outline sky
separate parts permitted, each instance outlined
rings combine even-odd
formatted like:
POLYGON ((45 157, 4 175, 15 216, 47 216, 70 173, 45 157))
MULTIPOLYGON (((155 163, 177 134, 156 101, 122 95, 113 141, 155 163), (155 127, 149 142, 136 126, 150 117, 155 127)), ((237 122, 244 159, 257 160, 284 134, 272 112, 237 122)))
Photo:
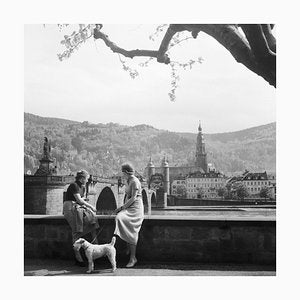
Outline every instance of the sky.
MULTIPOLYGON (((24 26, 24 111, 46 117, 55 117, 79 121, 88 121, 92 123, 107 123, 111 122, 127 125, 147 124, 159 129, 180 132, 196 132, 200 120, 204 133, 215 133, 235 131, 276 121, 275 102, 275 89, 263 79, 236 62, 226 49, 206 34, 200 33, 197 39, 190 39, 173 48, 171 54, 171 60, 183 63, 201 56, 203 63, 194 65, 191 70, 179 70, 180 79, 175 102, 170 101, 168 94, 171 89, 171 68, 154 60, 145 68, 138 65, 148 58, 123 58, 127 65, 139 72, 139 76, 133 79, 124 71, 117 55, 104 45, 103 41, 90 39, 66 60, 60 61, 56 55, 64 50, 60 42, 65 34, 71 32, 78 27, 72 26, 62 31, 55 25, 44 25, 35 24, 24 26)), ((117 25, 104 25, 102 30, 118 45, 126 49, 157 49, 164 32, 153 42, 149 38, 158 25, 147 24, 117 25)))

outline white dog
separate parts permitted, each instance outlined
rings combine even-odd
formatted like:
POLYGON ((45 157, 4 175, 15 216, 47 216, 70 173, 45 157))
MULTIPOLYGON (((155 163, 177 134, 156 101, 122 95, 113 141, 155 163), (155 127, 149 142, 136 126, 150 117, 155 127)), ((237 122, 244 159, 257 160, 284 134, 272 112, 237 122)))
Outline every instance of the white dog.
POLYGON ((117 238, 113 237, 110 244, 104 244, 100 245, 92 244, 88 242, 84 239, 80 238, 74 242, 73 246, 75 250, 79 251, 81 247, 85 250, 85 253, 88 260, 88 269, 87 273, 91 273, 94 269, 94 260, 103 256, 107 256, 112 266, 113 273, 116 269, 116 250, 114 246, 116 239, 117 238))

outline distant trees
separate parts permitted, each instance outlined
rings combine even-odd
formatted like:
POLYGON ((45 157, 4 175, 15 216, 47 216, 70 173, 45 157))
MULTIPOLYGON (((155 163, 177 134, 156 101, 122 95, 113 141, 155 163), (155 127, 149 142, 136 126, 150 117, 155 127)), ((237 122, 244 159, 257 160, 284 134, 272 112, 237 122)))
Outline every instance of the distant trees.
POLYGON ((267 186, 263 186, 260 191, 259 196, 262 198, 266 198, 264 199, 269 198, 270 198, 271 194, 270 190, 267 186))
POLYGON ((176 188, 176 193, 179 197, 184 198, 186 198, 187 192, 186 186, 182 185, 178 185, 176 188))
POLYGON ((198 199, 202 199, 203 198, 205 193, 203 189, 204 188, 199 187, 198 189, 197 187, 197 197, 198 199))
POLYGON ((25 154, 24 157, 24 172, 31 171, 29 172, 34 173, 34 170, 38 167, 35 162, 35 160, 32 156, 25 154))
MULTIPOLYGON (((88 171, 100 175, 109 176, 119 171, 120 164, 125 161, 131 161, 142 174, 151 154, 152 159, 158 168, 164 155, 169 159, 170 165, 176 166, 190 166, 194 164, 196 135, 162 131, 148 126, 133 127, 118 125, 91 124, 87 125, 80 123, 71 124, 55 119, 38 117, 30 114, 24 114, 24 172, 29 170, 33 173, 38 168, 42 153, 43 141, 46 131, 52 144, 51 154, 56 161, 58 172, 70 173, 82 168, 86 167, 88 171)), ((275 146, 268 145, 269 140, 275 143, 275 131, 272 124, 271 129, 265 142, 260 138, 259 143, 255 140, 260 131, 255 128, 254 132, 250 128, 246 139, 244 134, 243 139, 239 137, 239 133, 232 133, 231 139, 236 141, 232 143, 222 142, 223 134, 219 134, 212 139, 207 137, 207 148, 214 154, 213 161, 226 173, 232 170, 232 162, 238 159, 239 152, 237 151, 242 144, 248 144, 249 152, 256 152, 252 149, 262 148, 266 146, 272 148, 274 153, 269 157, 265 155, 259 158, 248 155, 247 165, 251 163, 254 170, 261 159, 270 162, 270 168, 275 164, 275 146), (248 138, 253 132, 252 139, 248 138), (217 150, 222 148, 222 152, 217 150)), ((244 165, 242 169, 234 169, 233 171, 244 171, 244 165)), ((225 193, 224 198, 230 197, 230 193, 225 193)))
POLYGON ((217 193, 220 198, 221 196, 223 200, 227 192, 227 189, 225 187, 221 187, 217 189, 217 193))
POLYGON ((72 138, 71 143, 74 148, 77 149, 78 153, 80 153, 83 149, 83 139, 84 141, 83 137, 79 136, 76 136, 72 138))
POLYGON ((247 197, 248 195, 249 197, 249 193, 247 189, 243 183, 242 182, 238 182, 234 184, 233 188, 235 192, 236 197, 239 199, 243 199, 247 197))

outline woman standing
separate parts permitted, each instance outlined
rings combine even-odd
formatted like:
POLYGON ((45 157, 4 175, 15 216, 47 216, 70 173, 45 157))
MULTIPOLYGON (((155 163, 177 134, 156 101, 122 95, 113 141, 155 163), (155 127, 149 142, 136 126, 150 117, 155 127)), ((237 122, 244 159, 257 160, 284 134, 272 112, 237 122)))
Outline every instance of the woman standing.
POLYGON ((128 264, 125 266, 129 268, 132 267, 137 263, 136 254, 136 247, 138 240, 138 236, 144 217, 144 211, 142 197, 142 193, 141 184, 139 180, 134 175, 134 171, 133 167, 129 164, 123 164, 122 167, 122 173, 126 180, 126 189, 125 191, 126 195, 125 200, 125 204, 118 208, 117 208, 116 212, 117 214, 115 219, 116 223, 114 234, 119 236, 123 240, 127 242, 130 252, 130 258, 128 264))
MULTIPOLYGON (((91 232, 92 237, 96 239, 96 230, 99 226, 97 221, 95 217, 96 208, 87 202, 88 199, 84 198, 85 192, 85 186, 88 180, 89 176, 86 170, 82 170, 76 173, 75 182, 69 185, 66 193, 66 197, 64 200, 63 209, 63 213, 72 230, 72 241, 73 243, 79 238, 91 232)), ((77 265, 83 266, 85 265, 79 251, 74 249, 75 256, 77 265)))

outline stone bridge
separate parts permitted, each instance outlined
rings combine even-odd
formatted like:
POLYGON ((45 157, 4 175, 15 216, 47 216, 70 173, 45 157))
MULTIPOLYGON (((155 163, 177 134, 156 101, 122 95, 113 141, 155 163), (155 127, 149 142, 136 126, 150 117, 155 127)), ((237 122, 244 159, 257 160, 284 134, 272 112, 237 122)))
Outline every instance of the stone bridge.
MULTIPOLYGON (((35 214, 58 215, 62 215, 64 196, 69 184, 75 180, 73 176, 53 175, 49 176, 25 175, 24 180, 24 210, 25 214, 35 214)), ((125 192, 125 187, 119 178, 115 178, 111 179, 107 178, 103 178, 96 176, 91 176, 87 185, 87 195, 89 202, 97 208, 98 214, 109 214, 118 207, 124 204, 125 192)), ((158 192, 148 188, 148 184, 146 182, 142 182, 142 196, 145 212, 146 214, 151 214, 151 207, 159 207, 159 198, 161 198, 158 192)))
MULTIPOLYGON (((91 176, 88 184, 87 191, 89 202, 97 208, 98 213, 109 213, 114 210, 118 207, 124 204, 125 194, 125 186, 122 184, 120 179, 107 179, 95 176, 91 176)), ((151 213, 151 206, 156 208, 156 192, 148 188, 147 182, 142 182, 142 196, 144 207, 145 213, 151 213)))

